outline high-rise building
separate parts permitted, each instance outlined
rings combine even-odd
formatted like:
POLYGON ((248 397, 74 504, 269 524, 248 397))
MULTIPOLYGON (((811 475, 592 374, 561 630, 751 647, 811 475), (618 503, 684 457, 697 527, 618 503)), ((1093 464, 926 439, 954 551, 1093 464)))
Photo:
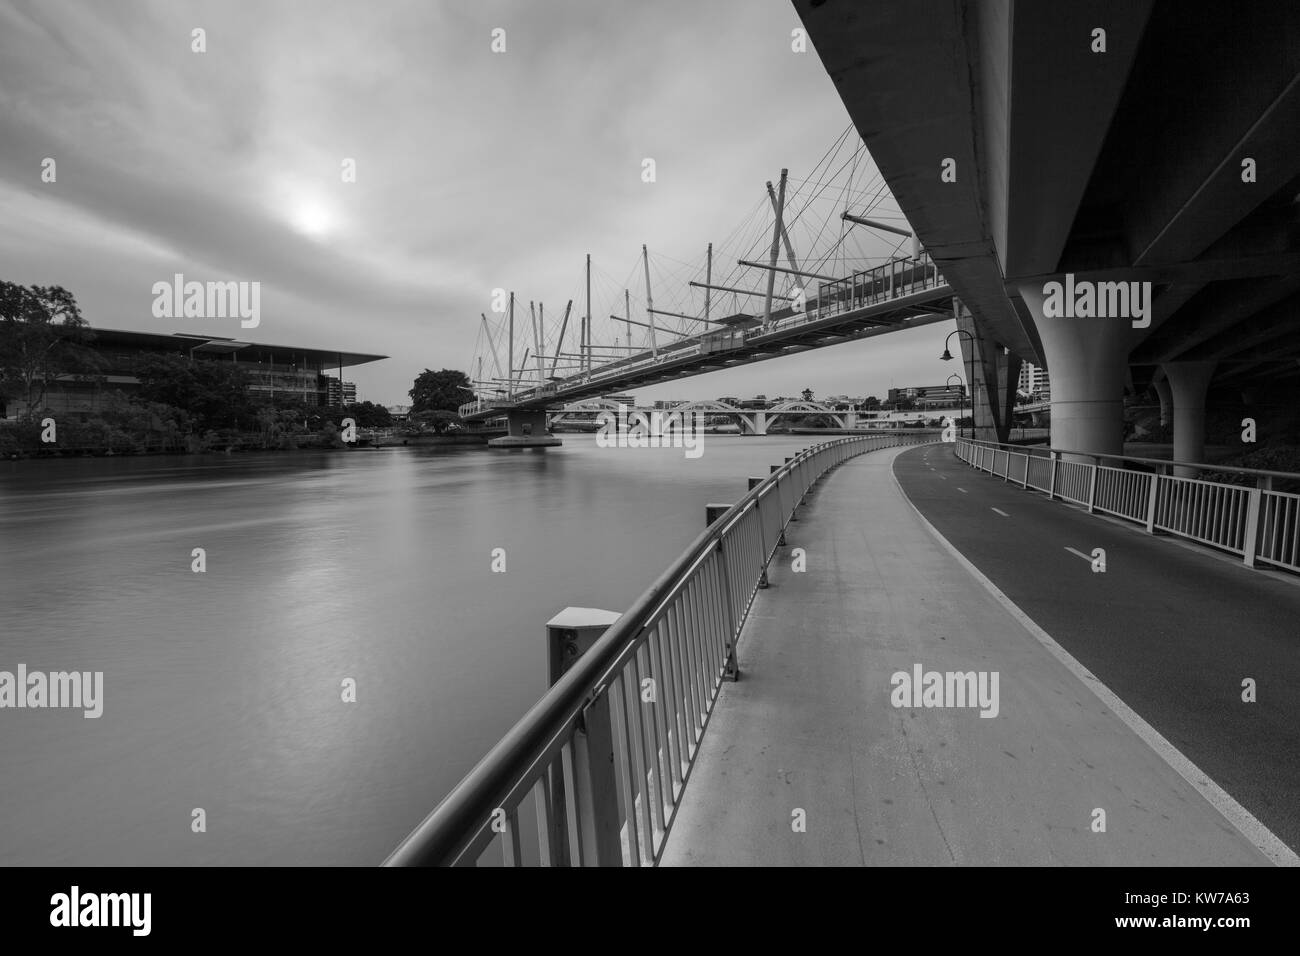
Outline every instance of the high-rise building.
POLYGON ((1020 392, 1046 399, 1050 398, 1050 380, 1048 372, 1045 368, 1024 361, 1021 366, 1018 387, 1020 392))

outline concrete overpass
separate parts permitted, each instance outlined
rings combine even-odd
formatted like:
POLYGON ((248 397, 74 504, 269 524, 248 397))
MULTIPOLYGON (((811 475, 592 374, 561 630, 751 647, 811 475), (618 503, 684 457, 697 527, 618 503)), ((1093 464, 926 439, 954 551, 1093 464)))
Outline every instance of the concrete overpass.
POLYGON ((906 218, 967 310, 958 323, 973 335, 976 367, 977 417, 982 437, 1005 439, 1021 359, 1047 366, 1052 374, 1052 445, 1109 454, 1122 451, 1122 396, 1153 384, 1174 407, 1175 459, 1200 460, 1207 389, 1221 386, 1250 401, 1265 395, 1294 397, 1300 341, 1300 6, 1133 0, 1085 0, 1068 4, 1014 4, 1008 0, 923 0, 907 4, 855 4, 834 0, 793 1, 859 132, 906 218), (1123 290, 1151 294, 1149 324, 1139 328, 1125 315, 1056 314, 1062 301, 1048 282, 1067 283, 1138 283, 1123 290))

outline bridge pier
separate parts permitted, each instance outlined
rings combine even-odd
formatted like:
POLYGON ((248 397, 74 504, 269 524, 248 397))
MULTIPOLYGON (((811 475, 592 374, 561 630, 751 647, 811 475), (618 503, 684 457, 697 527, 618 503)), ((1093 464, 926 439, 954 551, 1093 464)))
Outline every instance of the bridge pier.
POLYGON ((970 311, 959 301, 955 307, 955 316, 958 329, 968 332, 975 342, 965 336, 958 336, 961 346, 963 371, 970 369, 972 358, 970 350, 974 348, 973 365, 973 381, 969 383, 975 436, 979 440, 1005 442, 1009 439, 1021 360, 987 337, 970 311))
POLYGON ((767 413, 763 411, 756 411, 748 415, 739 416, 742 434, 747 434, 761 436, 767 434, 767 413))
MULTIPOLYGON (((1205 400, 1209 382, 1217 365, 1214 361, 1202 362, 1168 362, 1163 365, 1172 395, 1174 419, 1174 443, 1173 456, 1174 460, 1199 461, 1204 458, 1205 417, 1205 400)), ((1174 473, 1176 477, 1196 478, 1200 470, 1183 466, 1174 466, 1174 473)))
POLYGON ((1133 331, 1127 320, 1044 316, 1044 295, 1041 283, 1020 284, 1021 295, 1030 312, 1041 337, 1047 366, 1051 374, 1052 412, 1050 444, 1054 447, 1093 454, 1120 455, 1123 450, 1123 392, 1133 331))
POLYGON ((488 447, 508 448, 545 447, 562 445, 561 439, 547 433, 547 415, 545 409, 511 409, 506 412, 508 435, 489 440, 488 447))
POLYGON ((1166 375, 1158 375, 1153 385, 1160 403, 1160 410, 1159 425, 1168 427, 1172 421, 1173 398, 1168 379, 1166 375))

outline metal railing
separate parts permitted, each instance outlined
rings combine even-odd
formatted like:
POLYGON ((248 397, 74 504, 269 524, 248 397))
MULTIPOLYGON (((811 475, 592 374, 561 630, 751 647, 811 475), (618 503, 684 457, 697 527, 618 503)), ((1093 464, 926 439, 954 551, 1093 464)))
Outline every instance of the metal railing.
POLYGON ((957 440, 956 456, 972 467, 1060 499, 1145 526, 1149 533, 1164 532, 1240 555, 1246 565, 1265 564, 1300 573, 1300 495, 1272 489, 1275 479, 1300 480, 1300 475, 1283 472, 1135 457, 1102 455, 1047 448, 1028 449, 969 439, 957 440), (1254 487, 1175 475, 1172 469, 1192 469, 1223 474, 1254 482, 1254 487))
POLYGON ((750 607, 789 524, 810 486, 828 470, 866 451, 935 441, 937 431, 895 433, 838 439, 809 448, 779 466, 716 519, 595 642, 385 861, 385 865, 475 865, 499 860, 506 865, 654 865, 658 862, 725 674, 736 668, 736 645, 750 607))
POLYGON ((919 258, 900 257, 868 270, 857 271, 842 279, 820 283, 815 306, 809 310, 817 319, 866 307, 941 286, 945 282, 928 252, 922 252, 919 258))

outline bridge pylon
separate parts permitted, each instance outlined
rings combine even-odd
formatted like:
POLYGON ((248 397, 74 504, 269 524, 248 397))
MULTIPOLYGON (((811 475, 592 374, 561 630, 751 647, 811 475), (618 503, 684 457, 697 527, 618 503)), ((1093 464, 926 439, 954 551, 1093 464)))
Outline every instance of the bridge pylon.
POLYGON ((489 447, 502 448, 523 448, 559 446, 563 444, 561 439, 547 432, 547 417, 545 408, 533 409, 511 409, 506 411, 508 434, 488 441, 489 447))

